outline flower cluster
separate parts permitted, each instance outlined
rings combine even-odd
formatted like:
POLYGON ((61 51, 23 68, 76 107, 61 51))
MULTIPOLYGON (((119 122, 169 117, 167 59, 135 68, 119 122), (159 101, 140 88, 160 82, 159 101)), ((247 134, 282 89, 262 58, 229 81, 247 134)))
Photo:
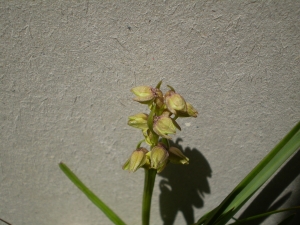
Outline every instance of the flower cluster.
POLYGON ((150 114, 143 113, 139 113, 129 117, 128 125, 142 130, 144 139, 138 143, 136 150, 134 150, 130 157, 123 166, 123 169, 133 172, 142 167, 146 169, 156 169, 158 173, 162 171, 169 162, 177 164, 189 164, 189 159, 177 148, 169 146, 170 134, 176 134, 176 129, 182 130, 176 121, 178 117, 197 117, 198 112, 190 103, 186 102, 184 98, 174 90, 174 88, 168 85, 169 89, 164 95, 160 89, 162 81, 160 81, 155 88, 148 86, 139 86, 130 90, 137 96, 133 100, 143 104, 147 104, 151 111, 150 114), (145 148, 141 147, 142 142, 144 142, 150 146, 151 151, 149 151, 145 148))

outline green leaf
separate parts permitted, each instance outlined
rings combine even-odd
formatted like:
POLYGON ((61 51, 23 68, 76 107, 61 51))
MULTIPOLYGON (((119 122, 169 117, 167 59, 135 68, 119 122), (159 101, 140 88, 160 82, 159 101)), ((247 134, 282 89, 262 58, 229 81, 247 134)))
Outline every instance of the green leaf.
POLYGON ((282 141, 278 143, 276 147, 249 173, 236 187, 223 201, 205 221, 204 225, 211 225, 215 224, 219 225, 226 224, 233 216, 249 199, 280 167, 289 157, 299 149, 300 145, 300 121, 285 137, 284 137, 282 141), (228 213, 233 207, 235 209, 228 213), (223 215, 223 218, 219 218, 223 215))
POLYGON ((204 223, 207 219, 211 217, 211 215, 218 209, 216 208, 211 211, 205 214, 194 224, 192 225, 200 225, 204 224, 204 223))
POLYGON ((289 211, 297 209, 300 209, 300 206, 296 206, 298 207, 294 207, 285 209, 270 211, 265 213, 260 214, 250 217, 244 219, 238 220, 235 222, 228 225, 237 225, 249 222, 250 221, 264 217, 274 214, 276 214, 282 212, 289 211))
POLYGON ((83 184, 80 180, 65 164, 61 162, 59 165, 60 168, 71 181, 91 200, 113 223, 117 225, 127 225, 103 202, 90 190, 83 184))

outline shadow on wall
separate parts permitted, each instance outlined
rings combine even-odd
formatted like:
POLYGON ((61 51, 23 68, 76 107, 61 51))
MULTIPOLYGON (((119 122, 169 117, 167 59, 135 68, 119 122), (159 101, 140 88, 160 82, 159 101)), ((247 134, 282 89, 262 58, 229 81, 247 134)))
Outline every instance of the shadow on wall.
POLYGON ((210 189, 208 181, 208 177, 211 177, 212 171, 207 160, 205 158, 197 149, 193 148, 194 149, 186 148, 184 151, 179 144, 183 139, 178 138, 175 143, 171 141, 170 145, 178 148, 184 152, 184 153, 190 160, 189 165, 180 165, 170 164, 158 175, 163 177, 159 185, 161 192, 159 197, 160 205, 160 212, 164 225, 172 225, 179 211, 182 212, 187 224, 193 224, 195 219, 193 207, 198 208, 203 207, 204 203, 203 199, 204 193, 210 193, 210 189))
MULTIPOLYGON (((300 151, 298 151, 284 166, 273 178, 265 187, 246 209, 239 218, 240 219, 246 218, 254 215, 282 208, 281 206, 288 200, 292 193, 289 192, 283 196, 275 202, 274 202, 290 183, 292 183, 300 173, 300 168, 299 164, 300 160, 300 151)), ((299 224, 300 218, 300 213, 297 209, 296 215, 290 223, 294 225, 299 224)), ((265 216, 264 218, 255 220, 252 222, 248 222, 247 225, 254 225, 261 224, 266 218, 265 216)), ((286 206, 288 207, 299 206, 300 202, 300 196, 296 196, 297 201, 292 201, 292 205, 286 206)), ((282 220, 291 214, 296 211, 286 212, 282 219, 282 220)))

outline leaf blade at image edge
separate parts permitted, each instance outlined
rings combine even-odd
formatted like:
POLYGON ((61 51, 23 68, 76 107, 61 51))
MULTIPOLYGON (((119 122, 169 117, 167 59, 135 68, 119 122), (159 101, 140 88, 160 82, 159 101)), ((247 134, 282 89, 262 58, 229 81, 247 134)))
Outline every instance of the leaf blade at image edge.
MULTIPOLYGON (((275 147, 267 156, 263 158, 259 164, 242 180, 236 187, 223 201, 209 216, 209 218, 206 218, 204 224, 207 225, 217 224, 218 225, 226 224, 233 216, 249 199, 253 195, 277 170, 289 157, 299 149, 300 145, 300 121, 294 127, 275 147), (233 208, 235 209, 231 213, 227 214, 228 211, 233 208), (225 214, 227 215, 219 221, 220 216, 224 215, 225 214)), ((196 224, 200 225, 199 224, 200 219, 196 224)))
POLYGON ((117 214, 116 214, 102 201, 90 190, 85 186, 82 182, 65 164, 61 162, 59 165, 60 168, 71 181, 86 195, 88 199, 98 207, 114 224, 119 225, 126 225, 118 216, 117 214))

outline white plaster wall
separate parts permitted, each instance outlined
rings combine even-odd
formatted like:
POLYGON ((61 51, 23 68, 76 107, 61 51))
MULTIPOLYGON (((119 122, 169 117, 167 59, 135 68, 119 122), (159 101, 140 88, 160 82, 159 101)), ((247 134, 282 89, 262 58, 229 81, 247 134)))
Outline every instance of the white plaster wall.
MULTIPOLYGON (((16 225, 26 224, 37 225, 61 224, 66 225, 111 224, 109 220, 70 182, 58 168, 58 162, 63 161, 97 194, 129 224, 140 224, 143 170, 130 174, 120 168, 141 138, 140 132, 126 125, 128 116, 147 109, 132 100, 131 88, 137 85, 154 85, 164 77, 164 85, 170 84, 199 110, 198 119, 189 118, 181 120, 182 131, 173 138, 182 138, 181 147, 199 150, 207 161, 212 172, 208 182, 210 193, 204 193, 204 206, 194 212, 196 218, 216 206, 259 161, 300 119, 300 1, 167 1, 0 1, 1 26, 0 121, 1 126, 0 141, 0 217, 16 225)), ((151 224, 162 224, 159 205, 159 182, 162 178, 158 176, 154 191, 151 224)), ((291 196, 282 207, 290 204, 297 196, 299 176, 284 191, 293 191, 291 196)), ((186 224, 180 212, 176 218, 175 224, 186 224)), ((273 224, 279 217, 274 217, 267 220, 265 224, 273 224)))

